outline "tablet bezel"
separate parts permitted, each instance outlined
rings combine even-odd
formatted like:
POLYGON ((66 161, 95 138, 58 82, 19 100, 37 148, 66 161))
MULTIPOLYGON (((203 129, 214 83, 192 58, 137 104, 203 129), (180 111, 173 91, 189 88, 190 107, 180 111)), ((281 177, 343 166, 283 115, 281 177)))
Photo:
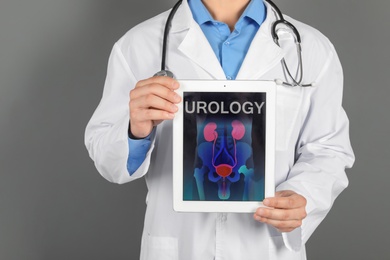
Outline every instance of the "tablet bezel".
MULTIPOLYGON (((267 93, 266 105, 266 135, 265 158, 265 198, 274 196, 275 192, 274 169, 275 171, 275 132, 276 100, 276 83, 273 81, 247 81, 237 80, 233 81, 221 80, 179 80, 180 88, 175 92, 183 98, 183 92, 209 92, 262 93, 267 93)), ((183 101, 178 105, 179 110, 176 114, 173 123, 173 206, 175 211, 184 212, 239 212, 244 213, 255 212, 258 207, 264 207, 262 201, 191 201, 183 200, 183 124, 184 120, 183 105, 183 101)))

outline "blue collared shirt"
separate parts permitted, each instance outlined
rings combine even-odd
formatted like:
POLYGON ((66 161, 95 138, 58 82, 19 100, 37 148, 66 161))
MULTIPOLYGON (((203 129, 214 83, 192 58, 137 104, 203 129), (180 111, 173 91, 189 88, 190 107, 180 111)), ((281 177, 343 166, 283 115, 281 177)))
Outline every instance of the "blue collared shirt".
POLYGON ((209 42, 213 50, 223 69, 228 80, 234 80, 237 75, 252 41, 259 28, 265 19, 266 15, 266 8, 262 0, 251 0, 243 13, 237 22, 233 31, 231 32, 227 24, 214 20, 210 13, 204 5, 201 0, 188 0, 189 6, 192 12, 194 19, 199 25, 209 42))
MULTIPOLYGON (((243 13, 237 22, 233 31, 231 32, 227 24, 214 20, 210 13, 204 5, 201 0, 188 0, 189 6, 192 12, 194 20, 198 23, 210 44, 228 80, 234 80, 237 75, 252 41, 259 28, 265 19, 266 15, 266 8, 262 0, 251 0, 243 13)), ((146 154, 150 147, 151 142, 149 137, 139 140, 133 140, 129 138, 128 143, 131 148, 127 163, 127 168, 130 175, 134 173, 145 160, 146 154)))
POLYGON ((141 165, 145 159, 151 144, 150 135, 143 139, 134 139, 128 138, 129 156, 128 155, 127 165, 127 169, 130 175, 132 175, 141 165))

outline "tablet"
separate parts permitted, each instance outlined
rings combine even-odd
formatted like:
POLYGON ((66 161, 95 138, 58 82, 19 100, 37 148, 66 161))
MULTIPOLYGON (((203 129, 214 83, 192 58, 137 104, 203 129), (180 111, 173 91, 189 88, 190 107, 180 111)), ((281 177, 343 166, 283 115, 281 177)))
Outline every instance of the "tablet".
POLYGON ((173 122, 173 188, 174 210, 182 212, 254 212, 258 207, 262 207, 264 198, 274 196, 275 122, 275 103, 276 84, 272 81, 254 81, 180 80, 180 89, 176 92, 183 98, 173 122))

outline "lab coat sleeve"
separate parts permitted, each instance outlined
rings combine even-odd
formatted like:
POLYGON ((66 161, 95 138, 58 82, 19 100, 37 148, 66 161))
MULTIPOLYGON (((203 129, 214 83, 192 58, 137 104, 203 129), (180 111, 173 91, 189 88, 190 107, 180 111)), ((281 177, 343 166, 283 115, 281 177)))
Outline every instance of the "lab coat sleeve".
POLYGON ((127 167, 128 156, 132 153, 132 147, 129 147, 128 136, 129 114, 129 92, 135 86, 137 81, 128 64, 117 42, 113 48, 109 60, 107 74, 102 98, 98 106, 86 128, 85 135, 85 144, 90 156, 94 162, 97 169, 102 176, 111 182, 122 184, 139 178, 146 174, 149 166, 151 153, 154 147, 155 133, 150 136, 151 144, 144 160, 138 169, 130 176, 127 167))
POLYGON ((289 233, 282 233, 285 245, 291 250, 298 251, 307 241, 311 235, 329 211, 336 198, 348 185, 348 180, 344 169, 351 167, 354 161, 354 157, 349 138, 349 122, 342 105, 343 74, 341 65, 333 47, 330 43, 330 51, 327 59, 321 71, 316 80, 316 85, 310 95, 310 108, 302 128, 298 142, 296 153, 296 162, 292 167, 286 181, 277 186, 276 190, 292 190, 305 197, 307 201, 306 211, 308 215, 304 220, 301 227, 289 233))

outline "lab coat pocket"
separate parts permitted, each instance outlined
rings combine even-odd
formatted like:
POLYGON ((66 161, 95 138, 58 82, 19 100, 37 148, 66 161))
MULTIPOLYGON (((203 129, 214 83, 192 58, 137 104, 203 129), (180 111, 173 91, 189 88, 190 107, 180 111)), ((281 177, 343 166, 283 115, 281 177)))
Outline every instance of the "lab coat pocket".
POLYGON ((281 260, 279 259, 288 260, 305 260, 306 258, 306 254, 304 248, 300 251, 299 252, 291 251, 285 246, 283 239, 284 238, 280 235, 281 236, 275 236, 269 237, 269 260, 281 260))
POLYGON ((302 97, 303 96, 301 87, 289 87, 277 85, 276 104, 276 150, 280 151, 284 151, 288 149, 290 142, 299 113, 300 109, 301 109, 302 97))
POLYGON ((147 241, 146 256, 145 260, 178 260, 178 239, 173 237, 158 237, 148 236, 147 241))

